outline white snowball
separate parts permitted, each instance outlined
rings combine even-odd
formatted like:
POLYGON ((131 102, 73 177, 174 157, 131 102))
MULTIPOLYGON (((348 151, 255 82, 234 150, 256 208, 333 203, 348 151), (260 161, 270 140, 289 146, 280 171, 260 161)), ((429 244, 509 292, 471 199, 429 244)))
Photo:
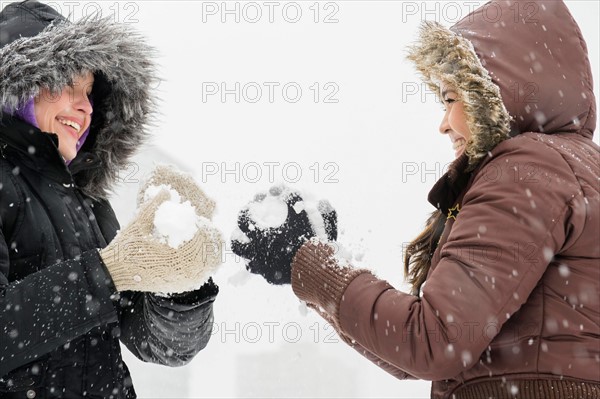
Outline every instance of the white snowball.
POLYGON ((181 202, 181 198, 178 192, 169 185, 162 184, 160 185, 150 185, 144 193, 144 202, 145 202, 155 197, 162 189, 166 189, 170 193, 172 201, 179 203, 181 202))
POLYGON ((288 214, 288 209, 286 203, 281 200, 281 198, 268 195, 261 201, 252 202, 248 205, 250 218, 255 221, 259 228, 273 228, 281 226, 287 218, 288 214))
POLYGON ((155 213, 154 226, 154 236, 162 242, 165 242, 173 248, 177 248, 187 241, 192 240, 198 229, 199 219, 194 208, 188 200, 180 204, 172 195, 170 200, 166 201, 159 206, 155 213))

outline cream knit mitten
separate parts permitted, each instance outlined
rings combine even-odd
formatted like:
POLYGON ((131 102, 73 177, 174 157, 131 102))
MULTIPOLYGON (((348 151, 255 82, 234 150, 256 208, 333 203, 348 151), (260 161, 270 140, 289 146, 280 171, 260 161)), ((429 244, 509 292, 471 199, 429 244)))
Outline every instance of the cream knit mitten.
MULTIPOLYGON (((116 236, 108 246, 99 251, 118 291, 130 290, 163 293, 181 293, 199 288, 221 263, 221 253, 223 246, 222 234, 209 222, 200 224, 193 237, 174 248, 160 241, 153 235, 155 214, 160 205, 171 198, 170 192, 163 188, 155 196, 142 204, 136 218, 116 236)), ((215 204, 203 195, 194 183, 180 179, 171 181, 179 183, 178 188, 182 190, 182 194, 192 195, 197 203, 207 205, 201 210, 206 214, 208 208, 211 214, 215 204)))
POLYGON ((193 177, 174 168, 173 166, 161 164, 156 167, 149 178, 141 187, 138 194, 137 202, 139 206, 147 200, 148 188, 152 186, 168 186, 177 191, 184 201, 188 199, 195 208, 198 215, 206 218, 211 219, 215 208, 215 202, 206 196, 205 194, 195 182, 193 177))

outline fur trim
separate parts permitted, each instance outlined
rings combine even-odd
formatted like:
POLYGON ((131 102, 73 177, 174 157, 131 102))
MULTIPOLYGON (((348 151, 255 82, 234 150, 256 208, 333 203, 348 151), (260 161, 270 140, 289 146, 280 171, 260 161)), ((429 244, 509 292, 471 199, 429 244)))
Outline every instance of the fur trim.
POLYGON ((465 151, 469 159, 469 171, 473 169, 488 152, 501 142, 509 138, 510 128, 510 116, 502 101, 499 88, 492 80, 488 72, 482 65, 471 42, 436 22, 426 21, 420 26, 420 35, 417 43, 409 48, 409 53, 407 58, 413 62, 420 73, 425 83, 439 96, 439 86, 437 81, 441 81, 452 86, 458 90, 458 94, 463 102, 468 124, 472 134, 465 151))
POLYGON ((57 93, 71 83, 74 77, 88 71, 103 79, 108 86, 102 98, 94 98, 94 115, 90 137, 94 147, 86 149, 99 158, 99 166, 87 173, 81 189, 88 195, 95 199, 106 198, 117 177, 119 171, 126 167, 128 160, 148 137, 146 130, 150 124, 149 116, 156 110, 156 101, 151 91, 156 79, 155 66, 151 60, 154 56, 154 50, 146 44, 143 38, 126 25, 112 22, 109 17, 102 19, 87 18, 73 23, 66 21, 50 25, 37 35, 18 39, 0 49, 0 115, 5 108, 9 112, 39 93, 41 86, 57 93))

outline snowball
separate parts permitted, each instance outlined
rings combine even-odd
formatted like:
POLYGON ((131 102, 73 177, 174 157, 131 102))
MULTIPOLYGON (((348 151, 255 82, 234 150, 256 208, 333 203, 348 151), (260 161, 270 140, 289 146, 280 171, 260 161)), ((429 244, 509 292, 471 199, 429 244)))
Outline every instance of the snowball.
POLYGON ((169 185, 162 184, 160 185, 151 185, 145 190, 144 195, 143 201, 145 202, 155 197, 161 190, 165 189, 169 192, 171 196, 171 200, 176 201, 174 202, 181 203, 181 198, 178 192, 169 185))
POLYGON ((187 241, 192 240, 198 229, 198 217, 194 208, 188 200, 183 203, 179 203, 172 200, 168 200, 161 204, 155 212, 154 226, 155 226, 154 234, 161 242, 165 242, 173 248, 177 248, 187 241))
POLYGON ((287 218, 288 212, 287 204, 279 197, 268 195, 262 201, 252 202, 248 205, 249 213, 250 218, 261 228, 272 228, 279 227, 284 224, 287 218))
POLYGON ((195 207, 188 201, 183 202, 180 194, 169 185, 152 185, 147 188, 144 195, 144 201, 147 201, 155 197, 160 191, 165 189, 169 192, 170 198, 159 205, 155 213, 152 235, 160 242, 168 244, 171 248, 177 248, 186 242, 192 239, 202 225, 210 224, 210 221, 197 215, 195 207))

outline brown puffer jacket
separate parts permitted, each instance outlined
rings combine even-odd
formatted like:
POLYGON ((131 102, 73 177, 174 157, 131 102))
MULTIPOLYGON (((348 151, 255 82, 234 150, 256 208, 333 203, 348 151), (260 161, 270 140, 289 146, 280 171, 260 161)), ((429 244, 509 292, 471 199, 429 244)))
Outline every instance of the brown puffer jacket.
POLYGON ((335 325, 344 340, 396 377, 432 380, 432 398, 600 398, 600 148, 591 140, 596 122, 596 109, 586 45, 577 25, 562 1, 518 2, 490 2, 449 29, 435 23, 424 23, 419 41, 409 53, 426 82, 435 90, 439 80, 458 87, 473 137, 464 153, 435 185, 428 199, 448 217, 420 297, 400 292, 367 271, 338 266, 333 249, 325 244, 307 243, 298 251, 293 264, 292 281, 293 291, 335 325))

